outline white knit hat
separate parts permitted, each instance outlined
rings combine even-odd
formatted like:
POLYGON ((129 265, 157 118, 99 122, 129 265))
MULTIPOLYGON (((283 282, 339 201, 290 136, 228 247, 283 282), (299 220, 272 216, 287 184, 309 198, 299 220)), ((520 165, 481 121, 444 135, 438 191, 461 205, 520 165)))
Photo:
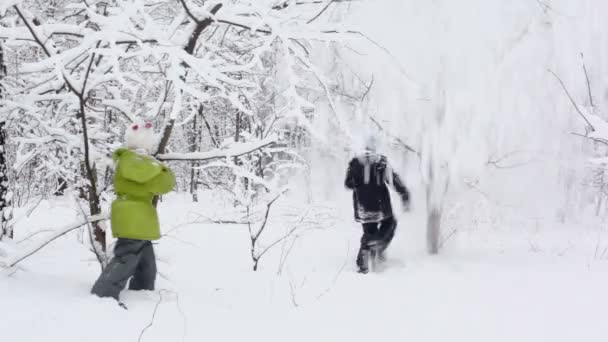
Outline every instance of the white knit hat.
POLYGON ((125 136, 125 144, 127 148, 135 150, 143 150, 150 154, 154 152, 154 148, 156 144, 156 137, 154 131, 153 124, 149 122, 138 121, 138 122, 133 123, 126 129, 125 136))

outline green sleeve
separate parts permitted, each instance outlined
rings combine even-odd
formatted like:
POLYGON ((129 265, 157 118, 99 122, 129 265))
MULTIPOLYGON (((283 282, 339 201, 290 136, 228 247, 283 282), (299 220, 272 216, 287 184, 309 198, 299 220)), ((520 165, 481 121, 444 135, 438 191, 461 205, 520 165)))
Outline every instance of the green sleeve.
POLYGON ((136 153, 127 149, 119 149, 114 154, 114 158, 118 160, 117 168, 116 172, 126 179, 137 183, 144 184, 154 179, 161 173, 163 166, 160 162, 154 161, 139 155, 136 153))
POLYGON ((159 194, 163 194, 167 193, 172 190, 175 186, 175 176, 173 172, 167 167, 163 165, 160 173, 146 185, 149 186, 150 193, 159 194))
POLYGON ((119 148, 113 153, 112 158, 114 162, 117 162, 123 154, 129 151, 127 148, 122 147, 120 148, 119 148))

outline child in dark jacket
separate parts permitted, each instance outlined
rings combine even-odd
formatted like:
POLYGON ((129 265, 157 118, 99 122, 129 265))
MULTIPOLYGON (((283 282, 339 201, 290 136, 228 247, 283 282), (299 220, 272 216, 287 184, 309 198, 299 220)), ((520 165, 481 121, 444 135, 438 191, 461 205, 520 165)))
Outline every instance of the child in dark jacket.
POLYGON ((388 185, 392 185, 401 198, 405 210, 409 207, 410 194, 408 190, 399 177, 390 167, 385 156, 376 152, 374 145, 368 144, 365 151, 351 160, 346 173, 345 187, 353 191, 353 203, 355 220, 363 225, 363 234, 359 251, 356 262, 361 273, 368 273, 370 258, 380 261, 385 261, 385 252, 394 235, 397 223, 394 217, 389 193, 388 185))

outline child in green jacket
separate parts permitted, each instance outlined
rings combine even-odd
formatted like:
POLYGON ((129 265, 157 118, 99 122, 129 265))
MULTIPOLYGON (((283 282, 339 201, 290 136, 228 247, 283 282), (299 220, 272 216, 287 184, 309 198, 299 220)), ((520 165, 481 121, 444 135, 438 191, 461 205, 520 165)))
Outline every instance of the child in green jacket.
POLYGON ((175 186, 175 176, 168 167, 149 155, 154 145, 152 124, 148 123, 143 124, 138 123, 130 126, 125 134, 126 148, 118 148, 113 155, 116 166, 114 181, 114 188, 117 198, 113 201, 111 211, 111 223, 113 236, 117 239, 114 250, 114 257, 105 268, 93 287, 91 292, 101 297, 112 297, 118 300, 120 292, 125 286, 130 277, 129 290, 153 290, 157 272, 154 251, 151 241, 160 239, 160 230, 157 213, 152 201, 154 196, 168 192, 175 186))

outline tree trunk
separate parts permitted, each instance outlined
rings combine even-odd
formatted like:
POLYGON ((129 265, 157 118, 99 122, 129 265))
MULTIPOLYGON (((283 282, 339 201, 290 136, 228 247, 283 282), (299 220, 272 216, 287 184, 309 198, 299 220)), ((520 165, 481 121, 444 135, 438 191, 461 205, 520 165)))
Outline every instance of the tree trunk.
MULTIPOLYGON (((97 187, 97 172, 96 167, 91 158, 90 150, 90 146, 87 121, 85 107, 85 100, 82 94, 77 94, 80 104, 80 111, 79 116, 82 128, 84 149, 84 164, 83 171, 88 183, 85 187, 87 200, 89 205, 90 215, 94 216, 101 213, 101 205, 100 198, 97 187)), ((91 243, 97 258, 103 270, 107 262, 106 249, 106 232, 101 222, 94 222, 91 226, 94 239, 91 243)), ((83 85, 83 93, 85 88, 83 85)))
POLYGON ((0 224, 1 228, 0 235, 0 241, 4 238, 13 238, 13 232, 11 223, 12 217, 12 206, 11 193, 9 189, 8 170, 6 154, 6 146, 5 121, 0 122, 0 216, 0 224))
MULTIPOLYGON (((235 131, 235 135, 234 139, 236 143, 238 143, 240 139, 241 129, 241 119, 242 115, 240 111, 237 111, 236 116, 235 131)), ((235 165, 239 165, 238 161, 238 157, 235 156, 234 159, 234 163, 235 165)))
MULTIPOLYGON (((159 145, 155 154, 155 155, 164 153, 169 142, 169 139, 172 133, 175 121, 174 119, 169 119, 169 120, 165 127, 164 128, 159 145)), ((160 200, 160 196, 154 196, 153 200, 153 204, 155 208, 160 200)))
POLYGON ((447 172, 447 170, 442 170, 442 168, 438 167, 431 162, 428 166, 428 178, 426 187, 427 205, 427 252, 432 255, 435 255, 439 253, 440 245, 441 223, 441 219, 443 211, 443 203, 448 190, 449 178, 441 176, 441 172, 447 172))
MULTIPOLYGON (((237 111, 236 116, 236 121, 235 136, 234 140, 238 143, 240 140, 241 132, 243 129, 243 114, 241 111, 237 111)), ((243 188, 245 189, 249 189, 249 179, 245 177, 244 176, 242 180, 243 188)), ((236 156, 234 158, 234 164, 238 166, 242 166, 243 162, 240 157, 236 156)))
POLYGON ((434 255, 439 253, 439 240, 440 232, 441 218, 442 214, 440 209, 435 207, 427 208, 427 249, 428 253, 434 255))
MULTIPOLYGON (((204 109, 202 105, 199 105, 198 112, 199 115, 195 115, 193 119, 193 131, 191 135, 192 138, 190 151, 195 153, 198 149, 199 138, 201 134, 201 130, 197 124, 197 120, 198 116, 202 116, 203 109, 204 109)), ((198 187, 198 180, 196 166, 197 168, 199 162, 193 161, 191 166, 190 185, 190 190, 192 197, 193 202, 198 202, 198 197, 197 193, 198 187)))
MULTIPOLYGON (((11 223, 12 215, 12 204, 11 193, 9 189, 8 168, 8 162, 6 152, 6 122, 3 118, 0 122, 0 228, 0 241, 4 238, 13 238, 13 232, 11 223)), ((3 79, 6 73, 6 68, 4 63, 2 46, 0 44, 0 80, 3 79)), ((3 98, 3 89, 0 84, 0 99, 3 98)))

